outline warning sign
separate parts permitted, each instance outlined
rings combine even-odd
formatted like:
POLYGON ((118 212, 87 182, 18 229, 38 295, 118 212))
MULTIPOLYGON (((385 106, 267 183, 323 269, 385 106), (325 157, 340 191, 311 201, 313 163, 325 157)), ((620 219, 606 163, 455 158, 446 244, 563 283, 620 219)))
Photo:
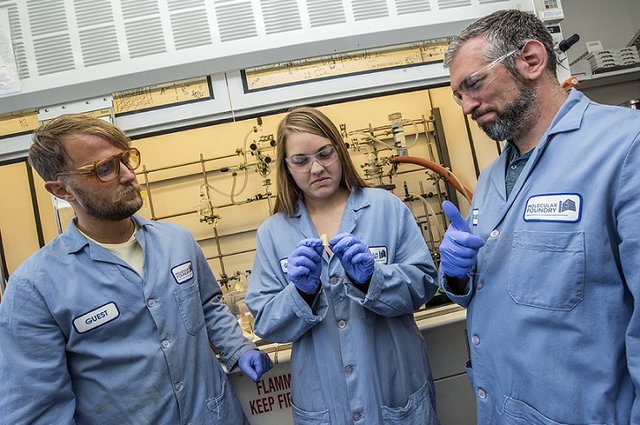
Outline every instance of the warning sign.
POLYGON ((289 363, 276 365, 257 382, 255 383, 241 373, 235 373, 230 376, 231 383, 242 405, 244 411, 252 425, 293 425, 291 409, 291 376, 289 363))

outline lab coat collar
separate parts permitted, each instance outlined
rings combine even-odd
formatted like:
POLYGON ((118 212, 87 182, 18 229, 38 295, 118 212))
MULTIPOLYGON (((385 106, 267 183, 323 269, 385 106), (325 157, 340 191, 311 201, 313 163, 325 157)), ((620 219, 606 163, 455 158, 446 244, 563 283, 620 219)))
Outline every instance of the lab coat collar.
MULTIPOLYGON (((370 205, 370 201, 364 189, 354 189, 351 192, 346 204, 340 228, 340 232, 350 232, 355 228, 357 216, 356 212, 370 205)), ((300 198, 297 203, 296 211, 294 217, 299 219, 299 229, 305 238, 317 237, 316 232, 305 205, 300 198)))
POLYGON ((364 189, 356 189, 351 191, 351 193, 346 205, 345 210, 349 209, 350 210, 357 211, 366 207, 370 206, 370 201, 364 189))
POLYGON ((578 90, 571 89, 568 97, 560 108, 553 120, 547 132, 539 144, 538 148, 542 148, 555 134, 579 129, 585 112, 590 102, 588 98, 578 90))
MULTIPOLYGON (((60 240, 66 248, 68 254, 76 254, 87 246, 90 246, 91 252, 90 254, 93 259, 102 260, 113 258, 110 253, 108 257, 103 257, 104 254, 109 252, 101 248, 100 250, 95 249, 90 242, 78 229, 75 222, 75 219, 73 219, 64 233, 60 236, 60 240)), ((138 233, 145 227, 154 225, 156 223, 145 219, 137 215, 132 216, 138 227, 138 233)))

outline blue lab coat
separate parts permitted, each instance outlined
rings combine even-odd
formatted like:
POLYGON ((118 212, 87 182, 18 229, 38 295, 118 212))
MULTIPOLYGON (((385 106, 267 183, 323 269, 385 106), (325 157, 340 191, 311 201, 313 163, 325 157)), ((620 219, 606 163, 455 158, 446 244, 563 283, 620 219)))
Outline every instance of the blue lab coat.
POLYGON ((221 291, 200 249, 188 231, 172 224, 147 221, 136 215, 139 228, 135 236, 144 250, 144 279, 120 259, 82 235, 73 224, 62 234, 23 263, 10 278, 5 296, 0 306, 0 381, 5 390, 0 398, 0 424, 151 424, 156 425, 199 424, 248 424, 226 375, 210 346, 214 344, 229 367, 234 366, 240 355, 256 346, 244 337, 237 321, 219 301, 221 291))
POLYGON ((413 312, 430 299, 436 291, 436 271, 421 233, 408 208, 394 195, 381 189, 362 189, 350 194, 338 233, 350 232, 367 244, 376 260, 368 291, 364 293, 350 281, 337 257, 325 253, 322 260, 321 290, 310 307, 286 277, 287 258, 300 240, 318 236, 303 202, 298 203, 297 213, 291 217, 279 212, 266 220, 258 230, 256 257, 245 301, 255 317, 255 333, 272 342, 293 342, 291 363, 294 424, 379 424, 426 425, 436 424, 434 390, 425 343, 413 317, 413 312))
POLYGON ((476 395, 478 410, 478 424, 594 424, 627 425, 640 423, 640 404, 637 397, 640 385, 640 112, 632 109, 599 105, 591 101, 578 91, 572 90, 525 166, 509 197, 505 197, 505 169, 511 145, 481 175, 476 188, 468 220, 474 234, 486 239, 486 244, 480 251, 465 296, 453 296, 440 275, 440 281, 451 297, 462 306, 467 306, 468 332, 471 360, 470 374, 476 395))

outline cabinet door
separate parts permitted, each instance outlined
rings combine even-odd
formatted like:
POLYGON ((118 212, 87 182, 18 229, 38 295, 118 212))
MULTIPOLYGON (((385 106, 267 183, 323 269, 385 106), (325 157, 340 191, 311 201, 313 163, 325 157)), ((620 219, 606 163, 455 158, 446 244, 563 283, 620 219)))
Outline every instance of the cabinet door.
POLYGON ((476 400, 466 373, 452 376, 435 381, 437 410, 437 413, 442 425, 476 425, 476 400))
POLYGON ((40 240, 36 216, 34 212, 34 204, 30 182, 28 164, 25 160, 18 162, 0 166, 0 195, 3 205, 0 209, 0 228, 2 236, 2 254, 9 274, 13 273, 23 261, 40 248, 40 240))

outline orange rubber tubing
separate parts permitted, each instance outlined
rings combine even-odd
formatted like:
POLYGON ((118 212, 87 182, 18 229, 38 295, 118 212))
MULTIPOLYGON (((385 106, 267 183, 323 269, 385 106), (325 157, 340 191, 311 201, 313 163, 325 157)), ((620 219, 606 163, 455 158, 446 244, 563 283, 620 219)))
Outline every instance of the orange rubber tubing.
POLYGON ((429 160, 422 158, 410 156, 394 156, 389 158, 389 161, 395 163, 408 163, 418 165, 433 171, 440 175, 444 180, 451 183, 458 192, 460 192, 470 203, 472 198, 473 194, 470 190, 466 188, 452 172, 440 165, 429 160))

